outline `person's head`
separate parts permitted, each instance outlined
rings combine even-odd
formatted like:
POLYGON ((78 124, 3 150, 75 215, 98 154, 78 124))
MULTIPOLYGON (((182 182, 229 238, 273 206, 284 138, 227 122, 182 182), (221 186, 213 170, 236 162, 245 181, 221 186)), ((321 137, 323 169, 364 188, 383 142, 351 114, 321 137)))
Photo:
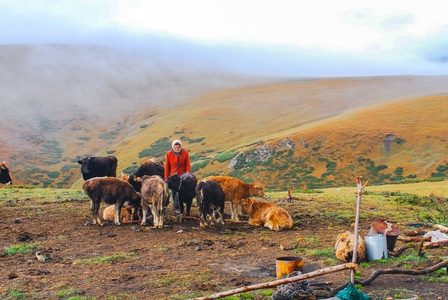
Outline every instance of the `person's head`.
POLYGON ((181 151, 182 147, 182 142, 181 144, 180 140, 174 140, 172 143, 172 149, 175 153, 179 153, 181 151))

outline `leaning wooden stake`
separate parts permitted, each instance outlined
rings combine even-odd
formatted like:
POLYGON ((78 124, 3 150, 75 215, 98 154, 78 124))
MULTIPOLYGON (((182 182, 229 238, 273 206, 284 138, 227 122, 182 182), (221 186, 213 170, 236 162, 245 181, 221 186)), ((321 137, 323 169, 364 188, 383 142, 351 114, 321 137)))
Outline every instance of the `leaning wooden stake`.
MULTIPOLYGON (((367 185, 368 181, 363 185, 362 182, 362 176, 357 176, 356 179, 358 191, 357 195, 356 212, 355 222, 354 235, 354 245, 352 261, 354 263, 356 263, 357 259, 358 239, 359 239, 358 234, 360 211, 361 198, 362 192, 366 185, 367 185)), ((353 268, 350 273, 351 284, 355 284, 355 271, 353 268)))
POLYGON ((297 281, 336 272, 341 271, 348 269, 355 269, 358 267, 357 264, 351 263, 347 263, 345 264, 339 265, 326 268, 296 276, 283 279, 276 280, 271 282, 257 284, 243 287, 220 293, 204 297, 194 298, 196 300, 200 300, 215 299, 220 298, 239 293, 260 289, 272 287, 279 285, 297 281))

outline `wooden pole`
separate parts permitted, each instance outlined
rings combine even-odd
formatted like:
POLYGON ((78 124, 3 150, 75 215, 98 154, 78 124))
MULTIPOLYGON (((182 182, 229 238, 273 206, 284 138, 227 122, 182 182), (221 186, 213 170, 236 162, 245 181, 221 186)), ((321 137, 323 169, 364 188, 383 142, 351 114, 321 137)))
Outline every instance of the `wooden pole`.
MULTIPOLYGON (((357 259, 358 241, 359 237, 358 236, 359 223, 361 198, 362 192, 368 181, 367 181, 365 185, 362 184, 362 178, 363 177, 360 176, 356 177, 357 189, 358 189, 356 205, 356 215, 355 219, 354 238, 354 247, 353 252, 352 263, 356 263, 357 259)), ((350 280, 352 285, 356 284, 355 283, 355 269, 351 269, 350 274, 350 280)))
POLYGON ((224 297, 235 294, 249 291, 259 289, 273 287, 279 285, 297 281, 336 272, 348 269, 354 269, 358 267, 357 264, 349 263, 344 264, 330 267, 307 273, 300 275, 287 278, 264 283, 257 284, 243 287, 220 293, 204 297, 194 298, 194 300, 202 300, 215 299, 224 297))

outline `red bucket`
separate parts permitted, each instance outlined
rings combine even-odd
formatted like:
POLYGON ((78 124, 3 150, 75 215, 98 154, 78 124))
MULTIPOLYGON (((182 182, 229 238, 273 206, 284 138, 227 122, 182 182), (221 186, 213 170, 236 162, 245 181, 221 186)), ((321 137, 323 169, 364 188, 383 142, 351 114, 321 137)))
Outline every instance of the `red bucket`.
POLYGON ((381 234, 386 234, 387 248, 388 251, 393 251, 399 234, 399 229, 394 225, 393 224, 386 221, 373 221, 371 225, 371 229, 372 233, 381 234))

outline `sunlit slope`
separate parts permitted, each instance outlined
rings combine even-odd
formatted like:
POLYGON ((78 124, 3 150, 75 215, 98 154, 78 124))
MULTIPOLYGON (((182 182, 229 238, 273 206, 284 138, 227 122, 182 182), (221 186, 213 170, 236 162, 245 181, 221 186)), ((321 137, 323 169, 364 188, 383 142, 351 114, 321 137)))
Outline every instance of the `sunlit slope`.
MULTIPOLYGON (((162 139, 168 139, 165 147, 169 148, 169 141, 175 138, 182 138, 198 166, 197 172, 199 176, 211 174, 230 174, 249 179, 264 179, 268 185, 275 187, 274 182, 282 186, 292 185, 306 186, 310 180, 312 186, 341 184, 357 174, 369 175, 369 169, 373 169, 372 178, 378 182, 403 179, 430 177, 444 161, 446 130, 445 122, 447 95, 421 97, 423 83, 413 78, 328 79, 294 82, 227 90, 212 93, 193 99, 189 104, 159 111, 157 115, 145 120, 122 142, 112 147, 119 158, 121 170, 145 160, 144 149, 150 149, 162 139), (244 153, 242 159, 249 161, 229 168, 230 159, 222 161, 222 152, 236 155, 240 152, 244 153), (293 148, 277 145, 282 138, 292 140, 293 148), (260 149, 272 149, 269 157, 260 158, 260 149), (386 138, 390 139, 390 150, 386 149, 386 138), (328 173, 328 164, 335 169, 328 173), (293 172, 299 168, 302 172, 293 172)), ((426 93, 439 93, 444 88, 438 87, 431 90, 426 89, 426 93)))

